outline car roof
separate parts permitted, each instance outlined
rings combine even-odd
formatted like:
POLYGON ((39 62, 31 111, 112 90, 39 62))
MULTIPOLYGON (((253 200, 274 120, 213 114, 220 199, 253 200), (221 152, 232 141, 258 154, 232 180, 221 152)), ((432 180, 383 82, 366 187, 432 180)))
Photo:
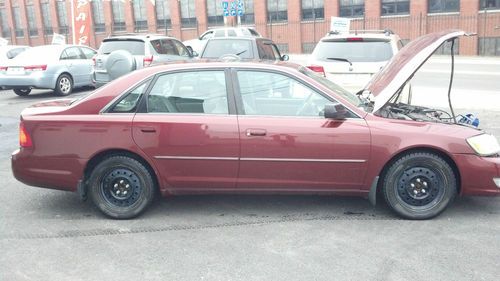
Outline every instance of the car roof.
POLYGON ((262 37, 248 36, 230 36, 228 37, 213 37, 208 39, 208 41, 221 40, 241 40, 258 41, 256 40, 265 41, 272 41, 271 39, 262 37))
POLYGON ((321 41, 329 39, 346 38, 351 37, 368 38, 387 39, 391 40, 399 38, 400 37, 390 30, 385 29, 387 30, 352 30, 348 33, 329 32, 327 35, 322 38, 321 37, 321 41))
POLYGON ((121 35, 116 35, 103 39, 103 42, 109 41, 113 41, 113 39, 140 39, 145 40, 164 39, 177 39, 174 37, 158 34, 123 34, 121 35))

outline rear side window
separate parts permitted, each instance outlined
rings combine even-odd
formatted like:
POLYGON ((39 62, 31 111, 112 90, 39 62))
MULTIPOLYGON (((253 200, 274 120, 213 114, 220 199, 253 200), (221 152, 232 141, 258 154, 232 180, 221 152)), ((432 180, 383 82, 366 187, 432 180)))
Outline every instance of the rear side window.
POLYGON ((148 95, 148 112, 153 113, 185 113, 208 114, 228 114, 228 107, 227 94, 224 70, 218 71, 195 71, 165 74, 158 78, 148 95))
POLYGON ((148 80, 137 87, 123 97, 119 102, 114 105, 110 111, 112 113, 132 113, 136 111, 139 103, 139 101, 143 94, 149 81, 150 80, 148 80))
POLYGON ((114 51, 117 50, 125 50, 129 52, 133 55, 145 55, 145 44, 143 41, 133 40, 105 40, 101 45, 98 52, 100 54, 109 54, 114 51))
POLYGON ((71 47, 66 49, 62 52, 61 58, 63 60, 83 59, 85 59, 82 54, 78 47, 71 47))
POLYGON ((93 50, 88 48, 82 47, 81 46, 81 50, 86 58, 88 59, 92 59, 92 57, 97 53, 93 50))
POLYGON ((252 41, 248 40, 233 39, 229 40, 212 40, 208 42, 204 51, 201 57, 204 58, 220 58, 221 56, 231 54, 236 55, 243 59, 249 59, 254 58, 252 47, 252 41))
POLYGON ((366 41, 368 40, 360 41, 348 41, 343 39, 341 40, 329 40, 321 41, 314 50, 312 55, 316 60, 331 61, 335 61, 328 58, 339 58, 346 59, 352 62, 380 62, 389 60, 393 55, 393 53, 390 41, 366 41))

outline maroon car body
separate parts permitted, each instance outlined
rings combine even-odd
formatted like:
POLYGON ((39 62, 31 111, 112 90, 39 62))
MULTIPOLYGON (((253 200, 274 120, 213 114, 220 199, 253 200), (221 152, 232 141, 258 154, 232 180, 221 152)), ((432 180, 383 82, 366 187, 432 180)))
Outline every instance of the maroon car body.
MULTIPOLYGON (((210 62, 206 63, 191 63, 157 66, 134 72, 111 83, 80 100, 74 101, 64 100, 40 103, 25 109, 21 115, 21 136, 30 139, 12 154, 12 170, 17 179, 29 185, 86 193, 90 187, 93 170, 108 156, 124 155, 141 163, 150 173, 154 184, 163 195, 201 193, 301 193, 355 195, 374 198, 373 194, 385 184, 382 179, 398 159, 411 153, 429 153, 445 161, 453 171, 456 183, 451 183, 460 195, 500 195, 500 190, 493 180, 500 177, 500 159, 499 155, 481 156, 467 143, 466 139, 484 133, 476 129, 447 123, 391 119, 368 112, 352 104, 348 97, 319 81, 300 66, 282 62, 265 64, 261 63, 210 62), (341 103, 351 113, 341 118, 326 118, 322 116, 280 116, 244 113, 245 102, 241 95, 242 81, 238 73, 246 72, 286 77, 322 95, 331 102, 341 103), (146 107, 141 110, 141 101, 151 92, 161 75, 190 72, 191 71, 218 71, 225 80, 228 106, 227 112, 211 114, 195 113, 150 113, 146 107), (126 113, 109 111, 128 93, 139 87, 145 85, 139 98, 138 109, 126 113)), ((379 76, 372 88, 383 89, 387 83, 394 80, 394 71, 386 81, 379 76)), ((407 59, 404 50, 389 64, 398 65, 398 59, 407 59)), ((114 215, 104 210, 106 214, 120 219, 137 215, 114 215)), ((402 214, 410 218, 429 218, 435 214, 418 217, 402 214)), ((436 35, 439 39, 447 34, 457 35, 450 32, 436 35)))

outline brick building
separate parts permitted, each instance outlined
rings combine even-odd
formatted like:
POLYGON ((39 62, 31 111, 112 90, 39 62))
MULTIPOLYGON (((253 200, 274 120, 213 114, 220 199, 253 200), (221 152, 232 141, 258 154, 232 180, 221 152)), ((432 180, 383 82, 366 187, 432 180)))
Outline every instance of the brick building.
MULTIPOLYGON (((233 26, 238 24, 255 27, 261 34, 274 40, 283 51, 291 53, 310 52, 318 40, 329 30, 330 18, 336 16, 352 18, 351 29, 378 29, 391 28, 405 40, 410 40, 427 33, 448 28, 460 28, 479 36, 461 39, 459 43, 459 53, 463 55, 500 55, 500 0, 243 0, 245 13, 240 19, 223 16, 222 1, 239 1, 237 0, 92 0, 91 5, 91 28, 90 45, 97 48, 102 39, 112 34, 127 32, 146 32, 167 34, 183 40, 194 38, 209 28, 221 26, 233 26)), ((71 40, 71 0, 0 0, 0 24, 1 36, 16 44, 40 45, 50 43, 54 32, 64 34, 71 40)))

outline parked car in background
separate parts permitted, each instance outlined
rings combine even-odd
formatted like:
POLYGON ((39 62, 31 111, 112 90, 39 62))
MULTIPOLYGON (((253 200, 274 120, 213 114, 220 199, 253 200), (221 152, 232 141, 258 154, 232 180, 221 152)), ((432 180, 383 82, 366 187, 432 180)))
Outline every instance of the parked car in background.
POLYGON ((398 98, 405 83, 443 42, 461 37, 465 32, 452 30, 425 35, 411 42, 380 72, 371 80, 366 89, 376 98, 371 102, 349 92, 303 66, 281 62, 207 62, 161 65, 134 72, 115 81, 78 101, 63 100, 37 104, 24 110, 20 119, 20 149, 12 153, 12 170, 17 179, 29 185, 79 192, 84 199, 87 193, 103 213, 113 218, 125 219, 137 216, 147 208, 156 194, 169 195, 195 193, 299 193, 353 195, 368 197, 373 204, 379 191, 393 211, 406 219, 428 219, 436 216, 446 209, 457 195, 500 195, 500 147, 495 137, 475 128, 456 124, 442 110, 415 106, 403 103, 398 98))
POLYGON ((207 43, 201 53, 200 57, 208 59, 226 59, 228 58, 250 60, 252 59, 257 60, 280 60, 284 61, 288 60, 288 55, 281 55, 276 45, 272 40, 260 37, 228 37, 224 38, 214 38, 207 40, 207 43))
POLYGON ((208 39, 213 38, 236 37, 246 36, 261 37, 261 35, 254 29, 250 27, 226 27, 220 28, 210 29, 206 31, 199 37, 194 39, 184 41, 183 43, 189 48, 198 53, 200 53, 204 47, 208 39))
POLYGON ((394 56, 403 45, 398 35, 389 30, 357 30, 349 33, 341 34, 333 32, 328 34, 319 41, 312 52, 308 65, 310 69, 323 75, 330 80, 351 91, 356 92, 362 89, 371 78, 375 74, 394 56))
POLYGON ((99 48, 97 56, 94 58, 95 64, 95 72, 94 79, 97 87, 101 86, 123 75, 138 69, 149 66, 153 63, 157 63, 186 60, 190 60, 193 56, 192 52, 188 50, 184 44, 175 38, 162 35, 146 34, 130 34, 110 37, 103 40, 99 48))
POLYGON ((85 46, 75 45, 45 45, 43 46, 33 47, 26 50, 7 62, 0 66, 0 86, 13 89, 16 94, 20 96, 25 96, 29 94, 33 88, 38 89, 53 89, 55 94, 63 96, 68 95, 72 92, 73 88, 93 85, 92 76, 92 58, 97 52, 93 49, 85 46))

